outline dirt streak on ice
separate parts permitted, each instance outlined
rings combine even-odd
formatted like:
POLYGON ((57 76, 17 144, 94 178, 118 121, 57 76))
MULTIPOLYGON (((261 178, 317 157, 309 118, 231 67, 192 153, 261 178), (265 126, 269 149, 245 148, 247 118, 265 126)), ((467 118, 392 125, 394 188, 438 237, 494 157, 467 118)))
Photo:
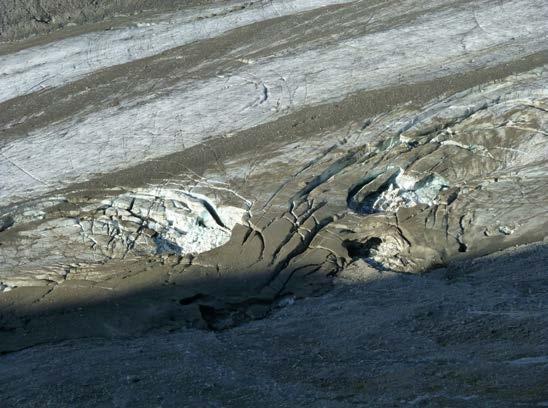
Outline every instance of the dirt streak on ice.
POLYGON ((135 26, 108 31, 90 33, 56 42, 43 46, 32 47, 13 54, 0 57, 0 102, 22 95, 71 82, 99 69, 148 57, 178 46, 217 36, 229 30, 257 22, 310 10, 325 6, 350 2, 346 0, 284 0, 273 3, 261 3, 240 10, 244 3, 242 2, 228 6, 211 8, 165 16, 152 22, 136 24, 135 26))

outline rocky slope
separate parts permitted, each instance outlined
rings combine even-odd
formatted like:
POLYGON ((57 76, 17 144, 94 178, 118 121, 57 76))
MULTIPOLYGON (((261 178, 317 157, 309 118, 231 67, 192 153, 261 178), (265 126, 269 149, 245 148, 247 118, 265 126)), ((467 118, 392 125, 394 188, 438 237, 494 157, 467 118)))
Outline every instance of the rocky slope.
POLYGON ((0 396, 5 407, 34 407, 37 403, 58 407, 257 407, 387 407, 544 407, 548 402, 546 383, 548 376, 547 314, 548 288, 546 277, 548 247, 535 245, 440 269, 421 276, 377 271, 360 261, 341 273, 334 290, 325 296, 290 302, 267 318, 221 332, 194 330, 158 331, 130 339, 88 339, 38 346, 0 357, 0 396))

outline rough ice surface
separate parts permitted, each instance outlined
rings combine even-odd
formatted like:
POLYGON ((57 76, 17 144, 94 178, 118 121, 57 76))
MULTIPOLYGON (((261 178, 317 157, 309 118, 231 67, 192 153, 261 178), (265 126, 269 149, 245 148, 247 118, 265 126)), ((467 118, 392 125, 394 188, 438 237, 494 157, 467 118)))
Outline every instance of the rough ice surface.
POLYGON ((0 103, 15 97, 71 82, 99 69, 148 57, 191 42, 216 36, 229 30, 257 22, 333 4, 347 3, 349 0, 284 0, 241 9, 246 3, 242 2, 191 12, 180 12, 173 15, 162 16, 149 23, 141 23, 131 27, 92 33, 66 39, 43 46, 29 48, 6 56, 0 56, 0 103), (210 15, 220 15, 217 17, 207 17, 210 15))
MULTIPOLYGON (((0 188, 0 199, 8 202, 50 191, 70 183, 87 180, 91 177, 117 170, 200 144, 208 137, 230 136, 231 132, 239 131, 280 118, 303 107, 340 99, 353 92, 365 89, 376 89, 401 83, 432 79, 468 70, 493 66, 544 49, 546 31, 545 20, 539 10, 544 2, 536 1, 514 1, 501 8, 494 2, 478 2, 472 21, 468 10, 434 12, 404 25, 367 34, 318 49, 310 49, 295 55, 289 54, 264 58, 226 74, 195 81, 178 83, 160 94, 126 101, 118 108, 109 107, 30 132, 26 137, 0 144, 0 173, 5 176, 0 188), (385 46, 397 42, 399 52, 393 52, 385 46), (503 27, 509 24, 514 28, 511 35, 503 27), (268 87, 268 98, 264 100, 264 87, 268 87), (460 58, 465 46, 467 59, 460 58), (57 149, 48 148, 56 143, 57 149)), ((161 37, 152 37, 151 41, 161 41, 161 37)), ((6 85, 19 82, 11 78, 6 85)))
POLYGON ((421 179, 417 179, 405 173, 404 169, 400 169, 399 175, 395 178, 395 182, 390 184, 387 190, 383 191, 375 201, 372 207, 374 211, 384 211, 395 212, 402 207, 409 208, 420 204, 424 204, 430 206, 438 204, 437 198, 440 191, 448 187, 449 183, 442 177, 436 174, 429 175, 421 179))
MULTIPOLYGON (((0 258, 4 259, 4 267, 16 271, 34 271, 39 275, 54 279, 73 264, 96 264, 115 259, 131 259, 140 256, 166 254, 199 254, 221 246, 230 239, 231 231, 237 223, 241 223, 247 212, 245 206, 218 205, 205 195, 185 190, 183 186, 153 186, 134 190, 98 202, 88 204, 75 215, 44 220, 37 226, 28 231, 22 231, 13 245, 0 245, 0 258)), ((22 215, 15 214, 13 223, 19 225, 31 224, 39 220, 34 216, 26 216, 24 211, 22 215)), ((6 291, 10 286, 25 284, 25 280, 0 279, 6 291)))
MULTIPOLYGON (((149 230, 157 246, 157 253, 169 252, 191 254, 205 252, 222 245, 227 242, 230 237, 231 230, 237 222, 241 222, 246 210, 229 206, 217 208, 207 197, 186 191, 163 188, 139 189, 132 193, 127 193, 117 197, 106 203, 104 208, 101 208, 108 219, 103 226, 108 231, 114 231, 118 234, 126 235, 122 238, 130 248, 140 238, 136 235, 145 229, 149 230), (123 221, 130 223, 122 228, 123 221)), ((92 219, 92 223, 99 223, 103 217, 92 219)))

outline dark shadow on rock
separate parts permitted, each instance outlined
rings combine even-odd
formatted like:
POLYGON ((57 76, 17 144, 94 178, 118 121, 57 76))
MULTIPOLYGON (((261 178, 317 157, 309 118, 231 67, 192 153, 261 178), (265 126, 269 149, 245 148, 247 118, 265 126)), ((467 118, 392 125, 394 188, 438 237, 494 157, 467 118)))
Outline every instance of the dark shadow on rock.
MULTIPOLYGON (((126 289, 123 294, 104 290, 99 282, 94 286, 83 287, 74 282, 53 287, 21 287, 2 294, 0 307, 0 353, 4 354, 39 344, 57 342, 70 339, 95 337, 114 338, 134 337, 151 332, 169 332, 188 327, 210 330, 224 330, 249 321, 266 317, 275 309, 292 303, 295 299, 326 294, 333 286, 333 274, 314 274, 287 284, 282 292, 264 291, 264 271, 247 270, 240 277, 222 276, 208 277, 190 276, 178 283, 163 282, 138 289, 126 289), (55 292, 55 296, 47 297, 55 292)), ((463 259, 433 272, 434 276, 440 276, 450 283, 478 270, 474 258, 463 259)), ((163 276, 167 267, 159 262, 128 278, 138 282, 141 274, 163 276)), ((367 249, 349 244, 349 251, 360 257, 367 249)), ((504 252, 499 255, 499 262, 512 261, 511 255, 504 252)), ((536 249, 525 249, 520 256, 525 258, 536 249)))
MULTIPOLYGON (((222 330, 251 320, 265 317, 275 308, 287 303, 288 299, 319 295, 328 291, 332 284, 332 276, 317 276, 305 282, 300 281, 295 285, 288 284, 282 292, 263 290, 265 274, 260 271, 242 271, 241 277, 220 276, 210 277, 186 277, 179 283, 163 282, 137 289, 125 288, 122 295, 115 290, 105 290, 105 282, 99 282, 94 285, 68 281, 54 286, 36 287, 19 287, 4 293, 0 298, 0 353, 11 352, 38 344, 54 342, 75 338, 98 337, 119 337, 134 336, 155 330, 170 331, 186 327, 214 330, 222 330)), ((145 275, 148 279, 156 273, 163 276, 165 272, 165 265, 158 264, 154 266, 149 265, 140 272, 128 278, 136 283, 145 275)))

